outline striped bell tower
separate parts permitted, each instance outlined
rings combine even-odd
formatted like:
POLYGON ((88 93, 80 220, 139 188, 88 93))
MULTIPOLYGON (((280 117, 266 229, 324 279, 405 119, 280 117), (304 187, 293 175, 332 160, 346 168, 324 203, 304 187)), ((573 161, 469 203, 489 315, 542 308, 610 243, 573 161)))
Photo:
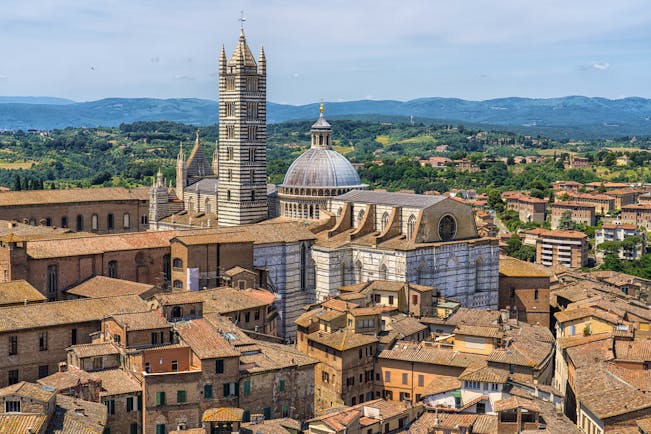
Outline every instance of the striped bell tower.
POLYGON ((220 226, 231 226, 258 222, 268 218, 266 160, 266 59, 262 48, 256 62, 246 42, 243 27, 238 43, 228 62, 223 45, 219 62, 219 93, 218 206, 218 220, 220 226))

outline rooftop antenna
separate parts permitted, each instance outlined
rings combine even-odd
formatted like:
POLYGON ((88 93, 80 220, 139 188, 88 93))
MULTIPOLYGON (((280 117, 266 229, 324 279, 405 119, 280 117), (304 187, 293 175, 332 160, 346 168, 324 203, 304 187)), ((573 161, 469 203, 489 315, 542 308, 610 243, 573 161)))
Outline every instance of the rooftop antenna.
POLYGON ((245 11, 241 10, 241 15, 239 19, 238 17, 238 21, 240 21, 241 25, 241 29, 243 32, 244 27, 244 23, 246 20, 245 15, 244 17, 244 12, 245 11))

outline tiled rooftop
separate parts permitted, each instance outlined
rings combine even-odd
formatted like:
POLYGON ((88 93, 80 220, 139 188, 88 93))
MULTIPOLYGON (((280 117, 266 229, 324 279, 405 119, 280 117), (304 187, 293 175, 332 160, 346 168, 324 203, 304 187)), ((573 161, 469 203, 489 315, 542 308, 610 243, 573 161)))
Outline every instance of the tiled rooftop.
POLYGON ((82 297, 92 298, 109 297, 132 294, 139 295, 145 294, 153 289, 154 285, 107 277, 105 276, 95 276, 85 281, 78 285, 67 290, 66 293, 82 297))
POLYGON ((142 386, 133 376, 121 369, 111 369, 94 372, 93 375, 102 380, 102 390, 100 393, 101 396, 115 396, 125 394, 135 394, 142 391, 142 386))
POLYGON ((181 338, 192 350, 201 359, 209 359, 231 357, 236 357, 240 355, 240 352, 236 350, 208 320, 203 318, 190 321, 183 321, 175 324, 175 329, 181 338))
POLYGON ((169 328, 171 327, 170 323, 157 311, 144 311, 142 312, 115 314, 111 315, 111 316, 115 322, 128 331, 134 331, 169 328))
POLYGON ((0 306, 27 303, 42 302, 48 299, 44 296, 35 288, 25 280, 15 280, 13 281, 0 283, 0 306))
POLYGON ((326 333, 321 331, 317 331, 308 335, 308 339, 339 351, 343 351, 378 342, 377 338, 352 332, 348 330, 341 330, 331 333, 326 333))

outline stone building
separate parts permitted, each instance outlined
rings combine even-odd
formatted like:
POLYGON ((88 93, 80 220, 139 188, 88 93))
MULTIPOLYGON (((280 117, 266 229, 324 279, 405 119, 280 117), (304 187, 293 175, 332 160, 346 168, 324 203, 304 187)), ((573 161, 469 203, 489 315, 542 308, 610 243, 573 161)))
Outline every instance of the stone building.
POLYGON ((292 218, 307 219, 320 219, 322 210, 327 209, 327 204, 329 199, 352 190, 366 190, 369 186, 362 183, 355 169, 345 157, 331 148, 331 125, 324 119, 324 107, 321 103, 319 119, 311 126, 311 148, 294 161, 287 171, 282 184, 278 185, 278 196, 281 216, 292 218))
POLYGON ((334 216, 317 234, 317 240, 311 251, 315 265, 317 301, 336 295, 340 286, 377 279, 408 282, 437 287, 441 296, 454 299, 469 307, 497 308, 498 268, 498 245, 496 239, 478 237, 471 207, 444 196, 366 191, 352 191, 330 200, 329 210, 334 216))
POLYGON ((571 230, 572 231, 550 230, 538 228, 525 232, 535 241, 536 251, 536 263, 550 266, 559 264, 571 268, 579 268, 587 265, 588 257, 588 246, 587 235, 583 232, 571 230))
POLYGON ((6 192, 0 194, 0 219, 26 223, 32 225, 38 225, 68 228, 78 231, 101 233, 136 232, 148 229, 148 220, 149 199, 146 188, 127 189, 122 187, 104 188, 71 189, 61 190, 41 190, 6 192))
POLYGON ((510 257, 506 256, 500 258, 499 269, 500 276, 499 299, 499 309, 507 309, 510 313, 510 317, 532 324, 536 324, 546 327, 550 326, 550 284, 551 272, 544 267, 510 257))
POLYGON ((594 226, 596 222, 595 204, 570 201, 559 201, 551 204, 551 229, 558 229, 559 224, 564 213, 569 212, 572 221, 575 223, 588 226, 594 226))
POLYGON ((512 210, 518 213, 519 220, 523 222, 545 223, 548 212, 546 211, 548 200, 536 198, 517 192, 505 192, 502 196, 506 203, 507 209, 512 210))

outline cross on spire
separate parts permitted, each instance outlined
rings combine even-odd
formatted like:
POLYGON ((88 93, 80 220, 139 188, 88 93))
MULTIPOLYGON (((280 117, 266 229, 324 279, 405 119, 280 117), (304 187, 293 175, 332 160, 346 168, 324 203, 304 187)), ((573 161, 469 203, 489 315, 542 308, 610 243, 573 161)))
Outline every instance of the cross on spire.
POLYGON ((243 30, 244 26, 244 21, 245 23, 246 19, 244 15, 244 11, 242 9, 241 12, 240 18, 238 18, 238 22, 239 20, 241 24, 241 30, 243 30))

